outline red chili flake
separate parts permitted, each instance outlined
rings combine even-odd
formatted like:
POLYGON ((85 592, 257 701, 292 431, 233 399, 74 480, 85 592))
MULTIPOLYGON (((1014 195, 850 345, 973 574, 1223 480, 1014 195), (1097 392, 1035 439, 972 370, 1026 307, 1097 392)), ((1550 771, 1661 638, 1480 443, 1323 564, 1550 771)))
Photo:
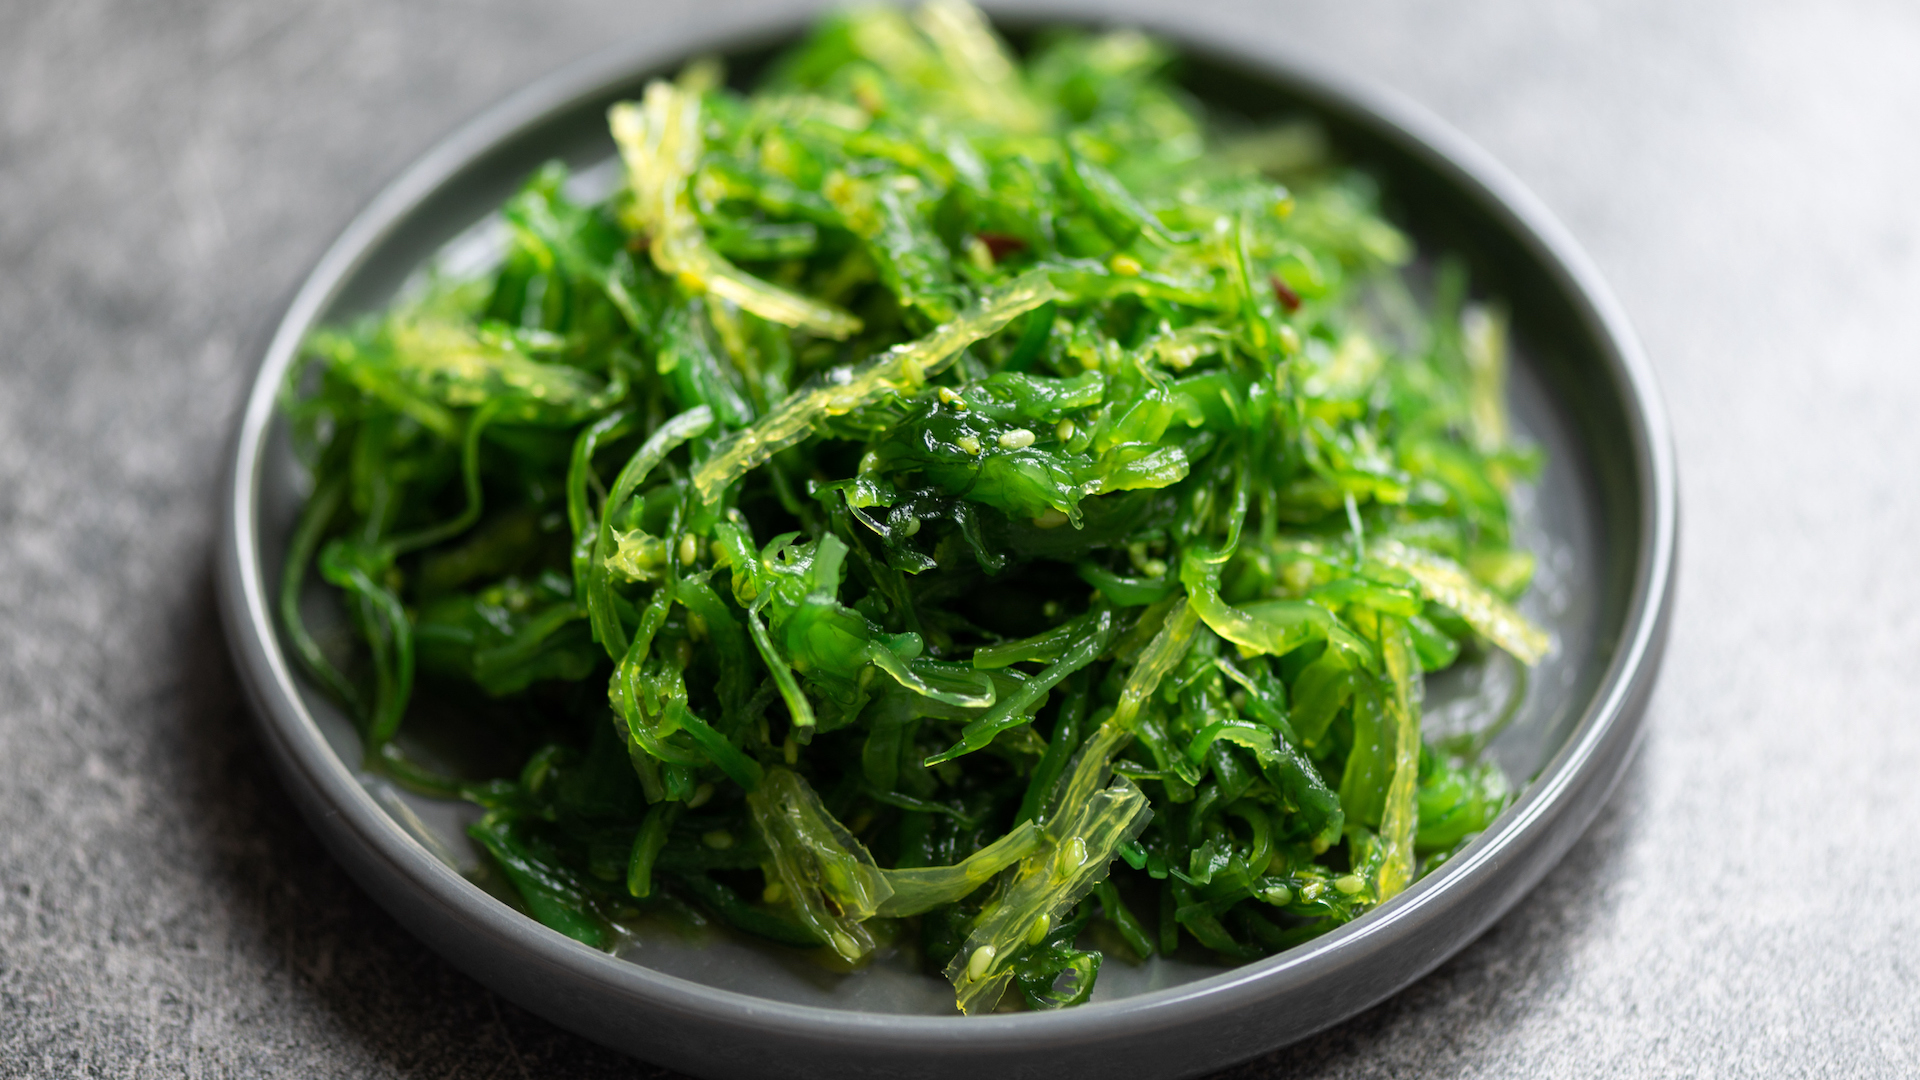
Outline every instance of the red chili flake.
POLYGON ((1019 251, 1025 250, 1028 246, 1026 242, 1020 238, 1003 234, 982 232, 977 234, 978 239, 985 245, 996 263, 1019 251))
POLYGON ((1273 275, 1271 279, 1271 286, 1276 299, 1289 314, 1298 310, 1302 302, 1300 297, 1279 275, 1273 275))

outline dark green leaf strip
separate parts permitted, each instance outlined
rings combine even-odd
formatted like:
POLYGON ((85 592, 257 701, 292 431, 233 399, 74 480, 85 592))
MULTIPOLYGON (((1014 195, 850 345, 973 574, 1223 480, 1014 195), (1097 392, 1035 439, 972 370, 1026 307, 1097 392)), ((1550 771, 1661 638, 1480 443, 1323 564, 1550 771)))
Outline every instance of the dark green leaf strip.
POLYGON ((1049 801, 1074 751, 1080 744, 1082 729, 1092 692, 1089 679, 1085 675, 1077 674, 1068 684, 1066 693, 1056 713, 1055 726, 1044 754, 1035 768, 1014 819, 1016 824, 1025 821, 1036 820, 1049 801))
POLYGON ((776 650, 757 608, 748 608, 746 615, 753 642, 772 675, 783 700, 787 705, 792 723, 798 728, 809 729, 815 725, 815 716, 810 702, 793 675, 791 667, 776 650))
POLYGON ((782 944, 805 948, 818 947, 823 943, 820 936, 799 922, 770 913, 749 903, 733 890, 702 873, 686 873, 674 875, 674 880, 698 900, 738 929, 782 944))
POLYGON ((762 773, 760 765, 741 751, 683 704, 676 702, 671 716, 717 766, 744 791, 751 792, 757 789, 762 773))
POLYGON ((341 505, 346 485, 345 476, 334 475, 316 489, 303 509, 290 543, 282 574, 279 603, 281 617, 300 661, 351 712, 359 713, 363 707, 356 689, 325 655, 309 631, 301 611, 301 601, 308 567, 312 564, 318 545, 341 505))
POLYGON ((1116 620, 1111 610, 1101 610, 1091 619, 1083 632, 1054 663, 1002 700, 984 716, 968 724, 956 745, 926 759, 925 765, 932 766, 984 748, 1001 732, 1031 721, 1030 708, 1065 677, 1089 664, 1107 649, 1115 632, 1116 620))
POLYGON ((569 523, 574 539, 571 560, 575 581, 575 596, 586 595, 594 545, 597 540, 597 527, 589 505, 588 490, 593 458, 601 443, 619 438, 630 430, 636 418, 631 411, 623 410, 603 417, 584 429, 576 439, 570 455, 567 479, 567 506, 569 523))
POLYGON ((386 546, 393 556, 435 545, 464 532, 479 520, 483 507, 479 460, 481 435, 506 404, 505 399, 494 399, 477 409, 468 421, 462 445, 461 474, 466 504, 461 513, 449 521, 389 540, 386 546))
POLYGON ((626 883, 629 893, 635 897, 645 899, 653 893, 653 866, 666 844, 673 824, 684 810, 684 804, 676 802, 660 802, 649 809, 641 827, 636 833, 630 856, 626 883))
POLYGON ((635 453, 619 474, 603 509, 588 570, 587 605, 596 640, 600 641, 610 657, 619 661, 627 651, 627 634, 615 611, 613 591, 607 575, 606 562, 613 545, 612 518, 645 478, 677 446, 707 430, 713 422, 713 411, 703 406, 683 412, 660 426, 635 453))

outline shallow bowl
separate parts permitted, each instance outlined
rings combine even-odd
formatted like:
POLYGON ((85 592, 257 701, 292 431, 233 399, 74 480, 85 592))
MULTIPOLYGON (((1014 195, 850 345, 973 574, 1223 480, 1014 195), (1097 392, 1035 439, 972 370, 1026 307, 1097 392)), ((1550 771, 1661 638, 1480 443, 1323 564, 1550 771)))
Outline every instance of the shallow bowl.
MULTIPOLYGON (((726 54, 735 73, 750 72, 801 27, 775 20, 719 34, 674 29, 559 71, 491 109, 428 152, 351 223, 301 287, 271 338, 237 432, 223 502, 219 580, 227 636, 276 769, 308 820, 347 870, 410 931, 475 979, 563 1027, 640 1057, 703 1076, 903 1077, 1050 1076, 1108 1071, 1142 1080, 1204 1073, 1296 1040, 1364 1010, 1418 979, 1478 936, 1547 873, 1590 822, 1630 759, 1665 637, 1677 534, 1676 478, 1663 411, 1645 359, 1615 301, 1565 232, 1512 178, 1462 138, 1408 104, 1280 48, 1262 27, 1148 26, 1184 50, 1186 86, 1209 104, 1250 118, 1313 117, 1340 154, 1379 177, 1389 213, 1415 236, 1424 254, 1455 253, 1468 262, 1477 293, 1501 299, 1511 309, 1516 358, 1512 400, 1517 426, 1547 451, 1550 466, 1519 509, 1522 537, 1546 557, 1526 609, 1553 630, 1558 648, 1532 678, 1519 716, 1490 749, 1522 790, 1515 804, 1467 849, 1382 908, 1309 944, 1233 969, 1172 961, 1107 965, 1093 1003, 1060 1012, 958 1017, 943 981, 883 966, 847 977, 826 974, 781 949, 727 938, 636 940, 618 956, 588 948, 523 916, 469 881, 458 807, 413 798, 362 772, 353 725, 295 673, 272 614, 280 561, 305 486, 274 401, 302 341, 314 326, 378 307, 453 239, 483 237, 488 216, 533 168, 554 157, 585 168, 611 157, 604 110, 693 54, 726 54)), ((1440 687, 1434 717, 1473 686, 1440 687)), ((1028 13, 1007 26, 1051 22, 1028 13)))

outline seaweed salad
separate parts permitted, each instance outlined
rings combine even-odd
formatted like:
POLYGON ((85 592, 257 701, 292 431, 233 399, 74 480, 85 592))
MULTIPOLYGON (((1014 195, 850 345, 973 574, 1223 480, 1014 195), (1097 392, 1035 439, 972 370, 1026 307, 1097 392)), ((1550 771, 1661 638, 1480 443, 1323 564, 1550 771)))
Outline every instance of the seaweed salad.
POLYGON ((609 110, 619 178, 595 192, 557 163, 536 171, 493 218, 493 256, 476 270, 423 272, 384 312, 312 334, 283 399, 313 485, 292 537, 279 605, 292 651, 359 724, 368 769, 410 789, 471 801, 494 891, 561 934, 612 949, 637 919, 680 913, 853 967, 891 949, 950 979, 963 1013, 1085 1002, 1102 966, 1179 952, 1241 962, 1288 948, 1381 906, 1487 826, 1512 797, 1478 737, 1422 739, 1425 674, 1498 657, 1536 664, 1551 642, 1513 607, 1535 566, 1510 533, 1510 496, 1541 464, 1508 430, 1504 315, 1469 299, 1457 264, 1424 259, 1381 214, 1374 184, 1333 157, 1316 128, 1211 117, 1177 84, 1174 54, 1135 31, 1043 33, 1017 54, 962 0, 831 15, 744 92, 707 60, 609 110), (308 617, 313 594, 332 598, 334 629, 308 617))

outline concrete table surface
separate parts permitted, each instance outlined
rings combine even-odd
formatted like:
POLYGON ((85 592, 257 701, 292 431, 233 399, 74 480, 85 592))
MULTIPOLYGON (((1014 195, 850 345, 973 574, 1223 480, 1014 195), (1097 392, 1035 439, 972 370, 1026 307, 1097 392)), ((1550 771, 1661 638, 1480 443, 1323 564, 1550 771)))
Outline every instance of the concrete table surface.
MULTIPOLYGON (((1323 3, 1186 0, 1183 10, 1286 38, 1418 100, 1491 151, 1534 189, 1590 251, 1636 321, 1671 401, 1683 478, 1683 555, 1674 635, 1641 755, 1594 829, 1536 892, 1476 944, 1400 997, 1315 1039, 1229 1072, 1235 1077, 1903 1076, 1920 1069, 1920 553, 1920 8, 1897 2, 1457 0, 1323 3)), ((738 0, 262 4, 235 0, 0 3, 0 1076, 532 1077, 660 1075, 501 1002, 410 939, 328 859, 267 770, 222 650, 208 570, 222 452, 264 327, 339 228, 393 174, 449 128, 538 74, 667 19, 725 26, 738 0)))

